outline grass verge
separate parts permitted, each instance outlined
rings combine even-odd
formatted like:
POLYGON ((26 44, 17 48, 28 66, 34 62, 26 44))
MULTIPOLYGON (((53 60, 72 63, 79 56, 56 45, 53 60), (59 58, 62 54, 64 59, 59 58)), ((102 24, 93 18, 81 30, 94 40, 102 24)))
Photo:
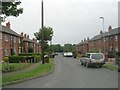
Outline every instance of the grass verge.
MULTIPOLYGON (((4 76, 2 78, 2 85, 4 86, 5 85, 14 83, 26 80, 37 77, 44 75, 48 73, 53 70, 54 66, 54 64, 52 63, 45 63, 47 64, 42 64, 38 66, 38 67, 31 71, 23 73, 19 73, 14 75, 4 76)), ((52 59, 51 60, 52 62, 52 59)))
MULTIPOLYGON (((14 71, 23 69, 28 67, 32 65, 34 63, 9 63, 9 66, 13 66, 14 67, 14 71)), ((2 70, 5 70, 3 69, 7 68, 7 64, 5 63, 3 63, 2 66, 2 70)))
POLYGON ((104 64, 103 67, 106 68, 116 71, 118 70, 118 66, 117 65, 109 64, 104 64))

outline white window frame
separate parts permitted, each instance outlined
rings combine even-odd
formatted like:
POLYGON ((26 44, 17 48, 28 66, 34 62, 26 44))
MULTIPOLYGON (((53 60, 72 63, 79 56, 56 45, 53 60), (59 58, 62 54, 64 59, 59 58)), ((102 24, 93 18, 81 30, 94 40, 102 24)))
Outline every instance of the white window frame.
POLYGON ((15 47, 14 49, 14 53, 17 54, 16 49, 15 47))
POLYGON ((16 43, 16 37, 14 35, 14 43, 16 43))
POLYGON ((5 49, 5 56, 8 56, 8 49, 5 49))
POLYGON ((115 40, 117 43, 118 39, 118 36, 116 34, 115 36, 115 40))
POLYGON ((21 42, 20 37, 19 39, 19 45, 21 42))
POLYGON ((8 42, 8 37, 9 36, 5 35, 5 41, 8 42))

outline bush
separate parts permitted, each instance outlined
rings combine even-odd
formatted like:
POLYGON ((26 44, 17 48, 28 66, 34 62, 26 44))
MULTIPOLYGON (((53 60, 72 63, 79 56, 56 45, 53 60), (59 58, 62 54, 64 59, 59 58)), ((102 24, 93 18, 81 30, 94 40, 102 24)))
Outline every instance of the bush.
POLYGON ((9 56, 9 62, 12 63, 19 63, 21 60, 21 62, 26 60, 26 57, 24 56, 9 56))
POLYGON ((3 60, 4 62, 8 62, 9 61, 9 57, 4 57, 3 60))
POLYGON ((41 61, 41 56, 36 55, 35 57, 36 61, 37 62, 41 61))
POLYGON ((41 53, 21 53, 23 54, 19 54, 19 56, 32 56, 37 55, 41 55, 41 53))

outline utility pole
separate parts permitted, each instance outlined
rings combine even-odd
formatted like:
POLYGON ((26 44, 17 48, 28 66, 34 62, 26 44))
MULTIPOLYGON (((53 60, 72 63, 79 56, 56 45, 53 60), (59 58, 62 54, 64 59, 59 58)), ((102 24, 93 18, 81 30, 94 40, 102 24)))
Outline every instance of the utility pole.
POLYGON ((41 20, 42 32, 42 64, 44 64, 45 63, 44 58, 44 29, 43 31, 44 25, 44 11, 43 0, 42 0, 41 5, 41 20))
MULTIPOLYGON (((101 18, 103 22, 102 23, 103 30, 103 34, 105 33, 104 26, 104 17, 100 17, 100 20, 101 18)), ((104 43, 103 48, 104 50, 103 51, 105 55, 105 36, 103 35, 103 45, 104 43)))

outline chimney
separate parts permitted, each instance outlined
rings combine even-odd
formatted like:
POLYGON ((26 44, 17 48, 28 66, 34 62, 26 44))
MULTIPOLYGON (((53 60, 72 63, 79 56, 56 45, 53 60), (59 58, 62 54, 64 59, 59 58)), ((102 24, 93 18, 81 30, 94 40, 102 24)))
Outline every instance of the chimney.
POLYGON ((112 27, 110 25, 108 28, 109 33, 111 30, 112 32, 112 27))
POLYGON ((21 36, 23 36, 23 32, 21 32, 21 36))
POLYGON ((83 40, 86 41, 86 39, 83 40))
POLYGON ((28 40, 29 39, 29 35, 27 35, 28 40))
POLYGON ((100 30, 100 34, 103 34, 102 30, 101 32, 100 30))
POLYGON ((10 22, 8 22, 7 24, 6 22, 6 27, 10 29, 10 22))
POLYGON ((33 37, 33 42, 35 40, 33 37))
POLYGON ((26 38, 26 34, 24 34, 25 39, 26 38))
POLYGON ((89 37, 87 37, 87 41, 89 41, 89 37))

